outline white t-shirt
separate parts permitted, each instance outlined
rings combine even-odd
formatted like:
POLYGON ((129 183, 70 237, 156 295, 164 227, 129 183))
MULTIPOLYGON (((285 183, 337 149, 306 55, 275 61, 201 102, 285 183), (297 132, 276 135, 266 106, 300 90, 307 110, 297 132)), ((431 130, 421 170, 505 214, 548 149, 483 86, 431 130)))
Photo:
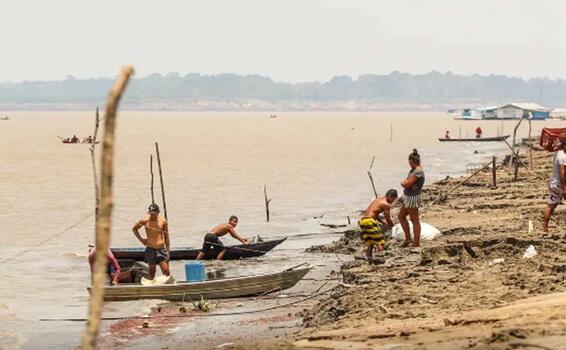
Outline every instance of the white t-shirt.
POLYGON ((564 150, 560 150, 555 153, 553 160, 552 176, 550 182, 550 187, 556 187, 561 188, 560 177, 560 165, 565 166, 566 166, 566 153, 564 150))

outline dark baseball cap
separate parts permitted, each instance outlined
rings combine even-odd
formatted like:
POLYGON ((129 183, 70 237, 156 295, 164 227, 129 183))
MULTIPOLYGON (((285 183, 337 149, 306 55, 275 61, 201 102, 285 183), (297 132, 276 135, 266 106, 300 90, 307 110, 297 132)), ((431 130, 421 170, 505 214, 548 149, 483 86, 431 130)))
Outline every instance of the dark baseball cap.
POLYGON ((148 210, 150 212, 160 212, 160 209, 158 205, 154 203, 149 205, 148 210))

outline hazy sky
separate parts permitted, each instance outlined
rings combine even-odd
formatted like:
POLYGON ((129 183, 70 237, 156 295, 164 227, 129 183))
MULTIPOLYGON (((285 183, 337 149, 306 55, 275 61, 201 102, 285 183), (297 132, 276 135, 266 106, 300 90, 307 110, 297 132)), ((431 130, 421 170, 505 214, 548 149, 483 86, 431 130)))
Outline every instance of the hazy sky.
POLYGON ((290 82, 320 80, 324 81, 335 75, 345 74, 355 76, 366 73, 384 74, 395 70, 412 73, 422 73, 434 70, 466 74, 476 73, 485 74, 496 73, 523 77, 542 76, 566 78, 566 0, 391 0, 387 1, 259 0, 192 1, 186 0, 103 0, 91 1, 69 0, 0 0, 0 81, 62 79, 69 74, 79 78, 114 76, 121 64, 130 63, 135 66, 138 76, 175 71, 184 74, 190 72, 210 74, 226 72, 267 75, 277 80, 290 82))

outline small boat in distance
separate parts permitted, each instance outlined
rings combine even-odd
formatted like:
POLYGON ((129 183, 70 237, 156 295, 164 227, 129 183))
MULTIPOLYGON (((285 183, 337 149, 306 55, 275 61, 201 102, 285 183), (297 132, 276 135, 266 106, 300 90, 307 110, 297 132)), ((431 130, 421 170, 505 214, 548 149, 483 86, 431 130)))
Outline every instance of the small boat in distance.
MULTIPOLYGON (((237 260, 243 258, 248 258, 262 256, 286 240, 286 238, 275 240, 268 240, 261 242, 242 245, 226 246, 227 250, 224 257, 224 260, 237 260)), ((139 261, 143 261, 145 249, 144 247, 134 248, 110 248, 112 252, 117 259, 130 259, 139 261)), ((172 248, 170 251, 170 260, 194 260, 200 251, 200 248, 184 247, 172 248)), ((219 252, 218 250, 213 248, 207 252, 204 258, 206 260, 215 260, 219 252)))
MULTIPOLYGON (((174 284, 157 285, 123 284, 115 286, 105 286, 104 291, 104 301, 120 301, 146 299, 160 299, 174 301, 183 301, 198 300, 202 298, 211 299, 231 298, 258 295, 269 293, 290 288, 295 285, 310 271, 311 267, 304 267, 300 268, 296 267, 285 270, 281 272, 249 276, 211 280, 200 282, 178 282, 174 284)), ((91 287, 87 289, 91 294, 91 287)))
POLYGON ((470 138, 439 138, 438 140, 441 142, 494 142, 505 141, 508 137, 509 139, 510 135, 505 135, 503 136, 492 137, 470 138))
POLYGON ((10 118, 6 115, 2 116, 0 116, 0 120, 10 120, 10 118))

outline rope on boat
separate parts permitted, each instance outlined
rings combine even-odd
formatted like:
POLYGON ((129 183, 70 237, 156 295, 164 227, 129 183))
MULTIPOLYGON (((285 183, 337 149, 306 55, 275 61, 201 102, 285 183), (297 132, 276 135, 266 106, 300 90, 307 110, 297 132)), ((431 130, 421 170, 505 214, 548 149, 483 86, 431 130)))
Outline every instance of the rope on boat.
MULTIPOLYGON (((183 314, 175 315, 151 316, 143 315, 145 316, 107 317, 102 317, 101 320, 112 321, 134 319, 153 319, 176 318, 203 317, 226 316, 259 313, 288 307, 317 297, 342 287, 338 285, 321 292, 316 293, 295 301, 281 305, 264 308, 263 309, 247 310, 232 312, 216 313, 192 315, 181 315, 183 314)), ((53 322, 55 321, 72 322, 83 322, 88 320, 84 318, 43 318, 39 321, 53 322)))
POLYGON ((14 260, 17 259, 25 254, 42 245, 58 237, 64 233, 75 227, 86 220, 94 215, 94 212, 92 212, 86 216, 75 223, 71 225, 59 232, 53 235, 26 249, 18 253, 15 257, 11 257, 0 260, 0 264, 4 263, 10 260, 14 260))

